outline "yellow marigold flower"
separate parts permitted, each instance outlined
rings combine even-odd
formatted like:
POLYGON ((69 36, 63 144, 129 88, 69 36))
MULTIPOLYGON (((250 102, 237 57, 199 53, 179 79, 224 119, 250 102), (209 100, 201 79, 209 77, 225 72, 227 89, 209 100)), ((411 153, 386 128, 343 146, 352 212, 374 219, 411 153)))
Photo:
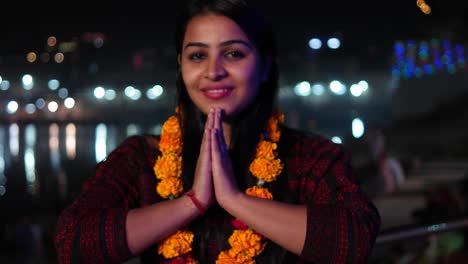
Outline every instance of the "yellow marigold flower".
POLYGON ((259 255, 264 249, 266 244, 262 241, 262 237, 251 230, 247 229, 248 230, 234 230, 233 234, 230 237, 228 241, 232 248, 229 251, 230 256, 243 261, 250 258, 251 259, 259 255))
POLYGON ((194 235, 190 230, 177 230, 176 232, 159 243, 158 253, 163 255, 166 258, 173 258, 187 253, 192 250, 191 245, 194 235))
POLYGON ((172 153, 164 155, 160 156, 159 156, 153 168, 157 179, 165 179, 173 177, 176 178, 180 177, 180 176, 182 172, 182 157, 181 157, 176 154, 172 153))
POLYGON ((254 176, 267 182, 270 182, 276 180, 276 177, 281 173, 283 166, 280 159, 270 160, 259 158, 257 158, 250 164, 249 169, 250 171, 254 176))
POLYGON ((275 157, 274 149, 275 150, 277 149, 277 145, 278 144, 263 140, 257 144, 256 153, 256 158, 274 159, 275 157))
POLYGON ((163 125, 161 134, 163 135, 168 134, 175 134, 180 136, 181 132, 178 119, 176 116, 170 116, 172 117, 168 118, 163 125))
POLYGON ((183 185, 180 179, 172 177, 168 178, 160 181, 157 185, 156 190, 159 195, 164 198, 168 198, 172 196, 177 197, 183 190, 183 185))
POLYGON ((249 196, 257 197, 267 199, 273 199, 273 195, 269 191, 267 188, 262 188, 255 186, 252 187, 247 189, 246 192, 249 196))

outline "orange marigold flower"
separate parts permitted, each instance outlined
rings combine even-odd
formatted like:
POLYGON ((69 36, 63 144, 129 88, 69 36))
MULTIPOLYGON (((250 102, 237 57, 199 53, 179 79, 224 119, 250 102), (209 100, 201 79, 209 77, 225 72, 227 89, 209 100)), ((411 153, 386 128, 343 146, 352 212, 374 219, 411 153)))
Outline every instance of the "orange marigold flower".
POLYGON ((256 158, 274 159, 275 158, 275 154, 274 150, 278 149, 277 148, 277 145, 278 144, 263 140, 257 144, 256 153, 256 158))
POLYGON ((161 133, 161 135, 170 134, 175 134, 180 136, 181 132, 178 119, 176 116, 170 116, 172 117, 168 118, 163 125, 161 133))
POLYGON ((283 123, 285 118, 284 114, 278 110, 276 111, 275 112, 275 117, 279 122, 283 123))
POLYGON ((154 171, 157 179, 165 179, 173 177, 177 178, 181 176, 182 170, 182 157, 178 156, 177 154, 171 153, 170 154, 166 154, 158 157, 158 158, 153 168, 154 171))
POLYGON ((283 166, 280 159, 270 160, 259 158, 257 158, 250 164, 249 169, 250 171, 254 176, 267 182, 270 182, 276 180, 276 177, 281 173, 283 166))
POLYGON ((183 185, 180 179, 172 177, 168 178, 160 181, 157 185, 156 190, 159 195, 164 198, 177 197, 183 190, 183 185))
POLYGON ((279 111, 275 111, 274 116, 269 119, 267 127, 267 132, 269 133, 270 139, 274 142, 278 142, 280 138, 281 134, 281 132, 278 126, 278 123, 283 123, 284 121, 284 114, 283 114, 279 111))
POLYGON ((230 256, 240 260, 244 261, 249 258, 252 258, 259 255, 263 251, 265 247, 266 243, 262 242, 262 237, 251 230, 247 229, 248 230, 234 230, 233 234, 230 237, 228 241, 232 248, 228 251, 230 256))
POLYGON ((216 260, 216 264, 232 264, 236 263, 236 259, 230 256, 226 251, 222 251, 218 256, 218 259, 216 260))
POLYGON ((224 253, 230 257, 226 257, 226 259, 224 262, 220 262, 220 263, 231 264, 254 264, 256 263, 252 256, 248 256, 250 255, 243 253, 245 252, 240 252, 234 249, 230 249, 227 253, 224 253))
POLYGON ((187 253, 192 250, 191 245, 194 235, 190 230, 177 230, 176 232, 159 243, 158 249, 158 253, 163 255, 166 258, 173 258, 187 253))
POLYGON ((267 199, 273 199, 273 195, 272 194, 267 188, 263 188, 255 186, 251 187, 246 190, 246 194, 247 194, 250 196, 267 199))
POLYGON ((279 130, 275 130, 269 133, 270 139, 274 142, 278 142, 280 138, 281 135, 281 131, 279 130))
POLYGON ((166 135, 161 137, 159 144, 159 150, 163 153, 173 152, 179 154, 182 152, 182 144, 181 137, 173 134, 168 134, 166 135))

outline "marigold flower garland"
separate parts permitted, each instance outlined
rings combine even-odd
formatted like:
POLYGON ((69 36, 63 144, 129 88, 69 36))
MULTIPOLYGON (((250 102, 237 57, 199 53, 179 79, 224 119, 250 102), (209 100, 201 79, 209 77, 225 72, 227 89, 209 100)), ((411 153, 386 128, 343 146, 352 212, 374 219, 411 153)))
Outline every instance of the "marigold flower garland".
MULTIPOLYGON (((183 145, 181 131, 177 116, 172 116, 163 124, 159 148, 162 154, 157 159, 154 166, 154 170, 156 177, 159 181, 156 187, 157 194, 166 199, 176 199, 183 191, 183 185, 180 178, 182 171, 182 149, 183 145)), ((284 115, 278 111, 275 111, 274 115, 269 119, 265 134, 261 136, 260 142, 257 144, 255 157, 249 167, 250 172, 258 179, 257 185, 249 188, 245 191, 247 195, 267 199, 274 199, 269 190, 265 187, 265 183, 274 181, 281 172, 283 167, 281 160, 277 156, 277 143, 282 135, 278 124, 284 122, 284 115)), ((216 262, 218 264, 241 263, 255 263, 254 258, 260 254, 264 249, 266 245, 265 238, 237 219, 233 219, 232 223, 235 229, 228 241, 231 248, 220 253, 216 262)), ((166 258, 165 263, 198 263, 191 255, 194 233, 188 229, 177 230, 177 231, 159 243, 158 249, 158 253, 166 258)))

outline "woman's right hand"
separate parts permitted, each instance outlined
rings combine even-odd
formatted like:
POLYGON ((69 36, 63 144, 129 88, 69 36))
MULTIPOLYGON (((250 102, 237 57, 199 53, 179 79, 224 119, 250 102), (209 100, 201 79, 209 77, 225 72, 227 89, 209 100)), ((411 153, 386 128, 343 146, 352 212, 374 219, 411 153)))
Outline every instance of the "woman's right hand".
POLYGON ((199 155, 195 171, 194 180, 192 188, 196 198, 200 201, 205 208, 210 207, 215 201, 214 191, 213 187, 212 170, 211 146, 210 141, 211 134, 210 132, 214 126, 214 116, 215 112, 214 109, 210 109, 210 111, 207 116, 199 155))

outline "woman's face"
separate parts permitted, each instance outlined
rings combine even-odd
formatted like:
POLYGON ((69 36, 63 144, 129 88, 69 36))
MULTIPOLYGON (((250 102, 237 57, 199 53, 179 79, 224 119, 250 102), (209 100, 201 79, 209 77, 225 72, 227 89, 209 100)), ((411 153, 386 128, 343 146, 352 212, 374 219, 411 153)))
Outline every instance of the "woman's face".
POLYGON ((232 20, 224 16, 209 13, 195 17, 188 23, 179 60, 182 75, 188 94, 193 102, 206 115, 211 107, 221 107, 227 116, 234 116, 246 108, 257 96, 260 82, 266 79, 266 67, 262 67, 257 49, 240 27, 232 20))

